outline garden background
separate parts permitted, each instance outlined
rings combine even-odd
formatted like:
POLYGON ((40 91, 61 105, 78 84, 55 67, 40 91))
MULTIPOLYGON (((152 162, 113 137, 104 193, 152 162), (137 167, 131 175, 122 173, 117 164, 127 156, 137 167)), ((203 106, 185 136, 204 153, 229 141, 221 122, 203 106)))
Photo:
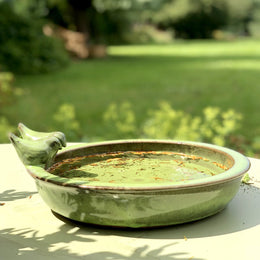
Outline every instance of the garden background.
POLYGON ((44 131, 60 130, 65 133, 68 141, 83 141, 87 142, 131 138, 151 138, 189 140, 213 143, 233 148, 249 156, 259 157, 260 147, 260 0, 88 0, 37 0, 0 0, 0 143, 8 142, 8 132, 16 130, 16 126, 20 122, 35 130, 44 131))

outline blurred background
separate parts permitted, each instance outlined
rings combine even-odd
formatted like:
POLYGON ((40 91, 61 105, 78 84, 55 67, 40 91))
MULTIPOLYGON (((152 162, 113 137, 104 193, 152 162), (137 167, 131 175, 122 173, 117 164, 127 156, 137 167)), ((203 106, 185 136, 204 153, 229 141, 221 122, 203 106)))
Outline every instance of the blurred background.
POLYGON ((82 141, 87 142, 131 138, 151 138, 189 140, 213 143, 235 149, 249 156, 260 157, 260 0, 62 0, 0 0, 0 143, 8 143, 7 132, 16 131, 16 126, 20 122, 35 130, 42 131, 60 130, 65 133, 69 142, 82 141))

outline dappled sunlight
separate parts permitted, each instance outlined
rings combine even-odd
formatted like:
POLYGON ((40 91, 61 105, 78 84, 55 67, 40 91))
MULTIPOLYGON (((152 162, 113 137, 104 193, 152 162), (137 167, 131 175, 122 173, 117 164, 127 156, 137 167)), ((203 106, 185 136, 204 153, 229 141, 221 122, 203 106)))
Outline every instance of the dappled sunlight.
MULTIPOLYGON (((41 256, 60 259, 63 255, 67 259, 82 257, 87 257, 87 259, 100 260, 149 260, 152 258, 168 260, 184 260, 188 259, 199 260, 203 260, 204 258, 195 257, 189 253, 181 250, 181 249, 175 246, 181 243, 179 242, 173 242, 161 245, 159 242, 157 246, 152 245, 148 245, 142 241, 137 247, 136 241, 132 240, 132 247, 121 243, 117 251, 111 248, 114 241, 110 235, 110 243, 102 244, 98 243, 99 236, 103 236, 98 232, 94 232, 92 234, 83 229, 67 225, 62 225, 59 231, 42 236, 36 231, 28 228, 22 229, 8 228, 0 230, 0 236, 8 240, 16 241, 12 250, 5 250, 0 246, 1 251, 4 255, 13 259, 36 259, 42 259, 41 256), (96 236, 96 240, 92 238, 96 236)), ((116 242, 118 245, 119 241, 116 242)))

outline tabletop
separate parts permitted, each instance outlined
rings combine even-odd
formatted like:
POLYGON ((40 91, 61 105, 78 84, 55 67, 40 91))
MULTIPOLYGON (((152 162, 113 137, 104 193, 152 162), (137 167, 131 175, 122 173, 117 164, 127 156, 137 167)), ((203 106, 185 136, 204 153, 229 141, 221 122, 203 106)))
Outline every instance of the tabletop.
POLYGON ((249 158, 251 167, 248 173, 251 178, 250 184, 241 184, 239 191, 235 197, 222 212, 202 220, 190 223, 154 229, 130 229, 110 228, 84 224, 70 220, 54 214, 41 199, 37 192, 35 183, 32 177, 27 174, 24 166, 20 161, 13 147, 9 144, 0 144, 0 151, 1 162, 0 167, 1 180, 0 187, 0 259, 17 259, 22 260, 39 259, 71 260, 75 259, 104 260, 156 259, 171 260, 218 260, 222 259, 251 260, 260 260, 259 240, 260 230, 260 159, 249 158))

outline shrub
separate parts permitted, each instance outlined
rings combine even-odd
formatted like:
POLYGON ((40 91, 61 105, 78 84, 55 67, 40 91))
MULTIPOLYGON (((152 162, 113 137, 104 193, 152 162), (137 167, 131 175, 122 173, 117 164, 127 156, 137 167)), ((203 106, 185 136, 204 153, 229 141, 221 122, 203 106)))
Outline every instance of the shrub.
POLYGON ((21 90, 12 86, 12 81, 13 83, 14 78, 13 74, 9 72, 0 72, 0 143, 3 143, 8 141, 7 134, 12 131, 14 130, 14 128, 8 121, 5 117, 1 115, 1 108, 5 106, 9 105, 15 102, 15 97, 22 94, 21 90))
POLYGON ((0 5, 0 23, 1 27, 0 34, 0 63, 5 70, 17 73, 39 73, 52 71, 58 69, 67 64, 69 60, 66 52, 60 42, 53 38, 48 37, 43 34, 42 27, 43 23, 38 19, 33 19, 17 14, 8 3, 5 2, 0 5))
POLYGON ((117 136, 117 138, 131 138, 135 137, 136 131, 137 133, 136 119, 135 115, 133 111, 130 103, 126 102, 125 102, 118 106, 117 104, 113 103, 110 105, 104 115, 104 119, 106 126, 108 129, 108 136, 109 138, 109 133, 111 134, 111 138, 113 138, 113 136, 117 136))
POLYGON ((81 138, 81 134, 80 125, 76 118, 76 115, 74 106, 70 104, 62 104, 54 115, 53 118, 55 122, 54 121, 55 128, 61 131, 65 134, 68 141, 77 141, 81 138))
POLYGON ((9 72, 0 72, 0 107, 1 107, 9 103, 13 100, 14 95, 13 94, 15 90, 13 89, 11 84, 14 78, 13 74, 9 72))
POLYGON ((239 123, 243 117, 240 114, 231 109, 224 111, 217 107, 206 107, 202 112, 202 116, 193 116, 183 111, 174 109, 166 102, 161 102, 158 109, 154 110, 148 112, 148 117, 146 121, 137 126, 136 117, 129 103, 123 103, 120 105, 112 104, 108 109, 104 115, 104 117, 110 137, 115 138, 126 138, 130 137, 139 138, 186 140, 212 143, 223 146, 226 145, 230 145, 230 136, 235 134, 235 133, 239 128, 239 123))
POLYGON ((205 4, 202 0, 198 8, 199 9, 191 10, 188 12, 186 16, 178 18, 172 24, 173 28, 175 29, 176 37, 182 38, 195 39, 199 38, 200 39, 208 38, 212 38, 212 34, 214 30, 220 29, 228 23, 228 14, 224 3, 219 6, 214 2, 210 4, 205 4))
POLYGON ((9 132, 11 132, 15 131, 15 129, 8 121, 5 117, 1 116, 0 117, 0 143, 4 143, 8 142, 8 138, 7 136, 9 132))
POLYGON ((179 38, 197 39, 198 38, 212 38, 213 31, 220 29, 227 25, 229 17, 229 11, 225 0, 170 0, 168 1, 163 1, 159 7, 159 10, 155 10, 151 12, 148 16, 152 22, 162 29, 173 29, 175 32, 175 36, 179 38))

